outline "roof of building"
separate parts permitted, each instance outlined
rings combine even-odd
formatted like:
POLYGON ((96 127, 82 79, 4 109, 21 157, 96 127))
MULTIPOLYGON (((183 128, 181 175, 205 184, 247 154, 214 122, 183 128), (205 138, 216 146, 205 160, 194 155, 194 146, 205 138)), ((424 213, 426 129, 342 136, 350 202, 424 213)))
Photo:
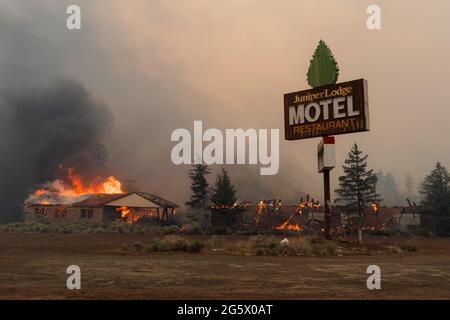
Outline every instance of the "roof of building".
POLYGON ((130 192, 132 193, 120 194, 94 194, 83 200, 72 204, 73 207, 102 207, 115 200, 121 199, 133 194, 135 194, 143 198, 152 202, 161 207, 166 208, 176 208, 180 206, 172 202, 160 197, 150 193, 140 192, 130 192))
POLYGON ((80 201, 76 202, 73 203, 72 206, 77 207, 100 207, 111 201, 122 198, 123 197, 129 195, 127 194, 93 194, 91 195, 86 195, 88 196, 84 199, 80 201))
POLYGON ((160 197, 150 193, 138 192, 133 192, 135 193, 146 199, 155 203, 162 207, 172 208, 176 208, 179 207, 178 205, 172 202, 160 197))

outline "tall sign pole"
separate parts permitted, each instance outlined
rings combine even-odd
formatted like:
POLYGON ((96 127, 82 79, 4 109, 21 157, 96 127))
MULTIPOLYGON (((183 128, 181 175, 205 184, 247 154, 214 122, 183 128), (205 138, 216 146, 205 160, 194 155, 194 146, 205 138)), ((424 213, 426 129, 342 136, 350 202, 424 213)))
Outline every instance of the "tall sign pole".
MULTIPOLYGON (((311 87, 315 88, 327 85, 336 84, 339 76, 339 69, 337 63, 325 42, 321 40, 318 45, 311 60, 307 75, 308 82, 311 87)), ((318 153, 319 171, 323 173, 324 195, 324 235, 326 239, 331 239, 330 228, 331 230, 331 211, 330 206, 331 202, 330 179, 330 171, 335 167, 335 149, 334 147, 335 141, 334 137, 324 136, 321 142, 322 148, 321 153, 318 153), (332 144, 333 148, 325 147, 329 145, 332 144), (327 163, 328 160, 333 160, 329 163, 327 163)))
POLYGON ((367 92, 367 80, 361 79, 338 83, 339 69, 336 61, 327 45, 321 40, 318 45, 311 60, 307 75, 308 84, 313 88, 311 89, 284 94, 285 140, 296 140, 321 137, 321 141, 318 146, 318 171, 323 174, 324 192, 324 232, 327 239, 331 239, 331 209, 330 172, 335 166, 335 135, 359 132, 369 131, 369 118, 367 92))
POLYGON ((331 136, 324 136, 318 146, 318 171, 323 174, 324 194, 324 234, 326 239, 331 239, 331 235, 330 231, 331 227, 331 207, 330 209, 331 202, 330 179, 330 172, 335 166, 335 138, 331 136))

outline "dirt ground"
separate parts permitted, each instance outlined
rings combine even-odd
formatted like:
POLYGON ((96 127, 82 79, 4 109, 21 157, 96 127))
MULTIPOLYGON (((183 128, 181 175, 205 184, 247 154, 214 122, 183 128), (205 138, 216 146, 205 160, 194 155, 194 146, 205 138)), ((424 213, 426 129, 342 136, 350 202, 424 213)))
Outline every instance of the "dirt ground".
MULTIPOLYGON (((119 249, 125 243, 131 244, 137 240, 148 244, 150 236, 128 235, 33 234, 0 234, 0 299, 295 299, 450 299, 450 238, 423 238, 417 239, 422 249, 417 253, 384 253, 372 255, 359 255, 324 257, 301 257, 241 256, 220 254, 150 253, 122 254, 119 249), (373 264, 380 266, 382 275, 381 290, 368 290, 366 286, 366 267, 373 264), (75 264, 81 267, 81 290, 68 290, 66 286, 66 267, 75 264)), ((407 239, 388 237, 374 237, 367 240, 368 243, 401 243, 407 239)))

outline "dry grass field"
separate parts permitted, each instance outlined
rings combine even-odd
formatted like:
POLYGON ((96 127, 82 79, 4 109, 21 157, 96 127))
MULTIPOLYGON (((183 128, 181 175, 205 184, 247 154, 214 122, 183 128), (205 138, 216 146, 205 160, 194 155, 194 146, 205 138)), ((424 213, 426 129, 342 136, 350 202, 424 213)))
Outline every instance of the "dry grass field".
MULTIPOLYGON (((171 252, 159 253, 120 251, 123 244, 132 245, 136 240, 147 244, 153 237, 141 235, 109 235, 0 233, 0 299, 450 299, 450 238, 417 238, 421 248, 419 252, 402 252, 374 251, 368 254, 345 254, 341 256, 273 256, 241 255, 205 249, 202 253, 171 252), (369 291, 366 287, 366 267, 372 264, 380 265, 382 273, 382 290, 369 291), (73 264, 81 266, 82 289, 69 291, 66 287, 66 267, 73 264)), ((406 238, 392 237, 373 237, 366 240, 367 247, 387 246, 405 242, 406 238)), ((246 237, 223 236, 222 242, 229 243, 246 241, 246 237)), ((194 236, 207 242, 210 236, 194 236)))

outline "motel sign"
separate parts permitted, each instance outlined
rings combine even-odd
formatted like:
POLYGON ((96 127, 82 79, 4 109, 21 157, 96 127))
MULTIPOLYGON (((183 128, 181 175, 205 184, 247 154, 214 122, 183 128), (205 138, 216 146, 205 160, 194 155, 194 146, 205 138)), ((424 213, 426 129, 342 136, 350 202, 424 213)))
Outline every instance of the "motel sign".
POLYGON ((286 140, 295 140, 351 133, 365 131, 369 131, 369 120, 367 88, 367 81, 363 79, 323 86, 307 90, 285 94, 284 101, 285 137, 286 140))

